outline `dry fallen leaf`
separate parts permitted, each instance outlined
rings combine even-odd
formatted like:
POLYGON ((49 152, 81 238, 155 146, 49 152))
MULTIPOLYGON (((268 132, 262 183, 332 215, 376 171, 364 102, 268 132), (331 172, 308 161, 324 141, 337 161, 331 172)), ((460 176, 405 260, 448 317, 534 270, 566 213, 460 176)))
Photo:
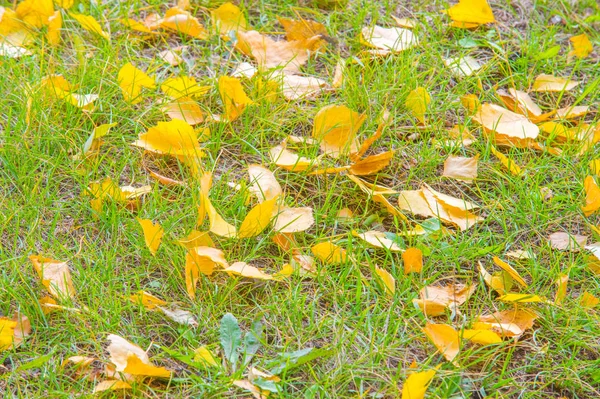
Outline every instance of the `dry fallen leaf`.
POLYGON ((188 311, 180 309, 176 307, 168 308, 160 306, 157 308, 165 315, 170 319, 180 324, 193 327, 198 327, 198 323, 192 313, 188 311))
POLYGON ((235 5, 229 2, 226 2, 216 9, 211 10, 211 17, 214 29, 224 37, 229 37, 231 31, 236 32, 239 30, 247 30, 249 26, 242 11, 235 5))
POLYGON ((93 393, 103 392, 109 390, 132 389, 132 386, 128 383, 124 381, 116 380, 105 380, 98 383, 94 388, 93 393))
POLYGON ((324 37, 327 36, 327 30, 324 25, 315 21, 302 19, 298 20, 293 20, 282 18, 278 18, 279 23, 282 25, 286 33, 286 39, 289 41, 310 39, 316 36, 320 36, 324 37))
POLYGON ((502 342, 502 338, 498 334, 490 330, 466 329, 461 332, 461 337, 475 343, 482 345, 488 345, 497 344, 502 342))
POLYGON ((574 119, 585 116, 589 112, 590 108, 589 106, 568 106, 563 108, 558 109, 555 114, 557 119, 563 119, 567 120, 574 119))
POLYGON ((298 207, 294 208, 286 208, 280 209, 278 213, 273 218, 273 229, 279 233, 295 233, 308 230, 314 224, 313 209, 310 207, 298 207))
POLYGON ((117 372, 121 372, 142 378, 149 376, 149 377, 155 377, 168 378, 172 375, 170 371, 162 367, 154 366, 150 361, 146 353, 138 346, 117 335, 111 334, 107 337, 110 343, 107 349, 111 361, 114 365, 117 372))
POLYGON ((182 97, 174 101, 167 104, 163 107, 163 111, 172 119, 182 120, 190 125, 196 125, 204 122, 205 118, 204 113, 198 104, 191 97, 182 97))
POLYGON ((497 312, 490 315, 484 315, 480 316, 477 323, 473 323, 476 329, 490 329, 503 337, 513 337, 522 335, 527 330, 531 328, 538 317, 533 311, 523 308, 499 312, 497 312))
POLYGON ((261 202, 274 199, 282 195, 283 193, 282 189, 274 174, 268 169, 260 165, 252 164, 248 166, 248 171, 250 184, 249 191, 261 202))
POLYGON ((526 282, 513 267, 496 256, 494 256, 493 259, 494 264, 499 267, 510 275, 511 278, 522 286, 527 287, 528 286, 526 282))
POLYGON ((600 299, 595 297, 595 296, 588 292, 584 292, 579 298, 579 302, 582 307, 587 308, 593 308, 600 304, 600 299))
POLYGON ((589 216, 596 212, 600 207, 600 189, 596 183, 593 176, 587 176, 584 181, 584 187, 586 195, 586 205, 581 208, 585 216, 589 216))
POLYGON ((148 219, 144 219, 138 218, 136 219, 141 226, 143 230, 144 237, 146 245, 150 251, 152 255, 155 255, 161 242, 164 231, 159 223, 154 223, 148 219))
POLYGON ((495 148, 491 145, 490 150, 500 161, 507 170, 512 174, 516 176, 520 176, 523 173, 521 168, 513 161, 500 152, 495 148))
POLYGON ((356 135, 365 120, 366 115, 355 112, 343 105, 329 105, 320 109, 315 117, 313 125, 312 137, 319 141, 321 149, 328 155, 337 158, 343 155, 356 152, 358 147, 356 139, 356 135))
POLYGON ((305 157, 299 156, 291 151, 287 150, 283 145, 279 145, 270 149, 269 154, 271 159, 277 166, 290 171, 303 171, 309 168, 315 162, 305 157))
POLYGON ((482 68, 482 66, 478 60, 470 56, 462 56, 464 57, 445 58, 444 61, 445 64, 453 75, 459 78, 471 76, 476 72, 482 68))
POLYGON ((437 368, 421 372, 417 372, 411 373, 403 384, 402 389, 402 399, 424 399, 427 389, 437 371, 437 368))
POLYGON ((501 296, 496 299, 506 302, 521 303, 546 302, 545 298, 538 295, 530 294, 516 294, 512 293, 510 294, 506 294, 501 296))
POLYGON ((377 25, 373 25, 375 26, 362 28, 361 33, 361 38, 364 43, 376 49, 374 54, 379 55, 384 55, 390 53, 394 53, 403 51, 418 45, 418 40, 411 30, 396 27, 388 28, 384 28, 377 25))
POLYGON ((346 263, 348 260, 348 258, 346 250, 337 245, 330 242, 323 242, 312 246, 311 251, 318 259, 327 264, 335 264, 346 263))
POLYGON ((404 265, 404 274, 415 273, 420 273, 422 269, 423 265, 423 256, 422 251, 418 248, 412 247, 406 249, 402 254, 402 258, 404 265))
POLYGON ((431 285, 422 288, 419 293, 420 299, 414 299, 413 303, 421 309, 426 316, 440 316, 445 314, 449 310, 456 313, 458 307, 467 301, 476 289, 476 285, 452 284, 447 286, 435 286, 431 285))
POLYGON ((570 51, 568 55, 570 57, 575 56, 579 58, 584 58, 588 56, 593 50, 593 46, 587 35, 585 33, 575 36, 574 36, 569 39, 574 49, 570 51))
POLYGON ((490 23, 494 23, 495 19, 491 8, 486 0, 459 0, 458 4, 454 5, 445 11, 450 17, 452 19, 454 27, 465 27, 467 28, 483 24, 490 23))
POLYGON ((177 241, 181 244, 181 245, 188 249, 190 249, 201 246, 212 247, 216 247, 208 232, 204 232, 193 230, 184 238, 177 241))
POLYGON ((395 151, 391 150, 386 152, 369 156, 365 158, 359 160, 350 166, 349 171, 351 173, 358 176, 371 175, 376 173, 380 171, 389 165, 394 155, 395 151))
POLYGON ((513 137, 521 139, 535 139, 539 133, 539 128, 524 116, 513 112, 494 104, 484 103, 478 113, 472 118, 488 130, 508 137, 513 137))
POLYGON ((151 294, 142 290, 131 296, 130 295, 129 300, 135 303, 140 303, 145 308, 149 310, 153 310, 160 306, 167 305, 167 302, 151 294))
POLYGON ((164 18, 160 22, 160 27, 180 34, 184 34, 199 39, 206 39, 208 36, 207 32, 200 22, 188 12, 178 7, 174 7, 166 11, 164 18))
POLYGON ((428 105, 431 101, 431 98, 429 94, 426 89, 422 87, 418 87, 410 92, 405 102, 405 106, 410 110, 413 116, 419 120, 421 124, 425 125, 425 116, 427 109, 428 105))
POLYGON ((567 286, 569 279, 568 275, 563 274, 562 273, 556 281, 557 287, 557 288, 554 300, 554 303, 558 305, 563 301, 567 294, 567 286))
POLYGON ((155 80, 141 70, 137 68, 129 62, 119 69, 117 80, 126 101, 135 104, 141 102, 142 98, 140 96, 142 88, 155 89, 155 80))
POLYGON ((208 276, 212 275, 216 267, 224 269, 229 266, 224 254, 221 250, 210 247, 200 246, 188 250, 186 257, 185 272, 186 290, 191 299, 195 299, 196 286, 201 273, 208 276))
POLYGON ((160 154, 173 156, 183 161, 195 161, 204 154, 198 142, 198 134, 189 124, 181 120, 174 119, 168 122, 160 122, 155 126, 148 129, 147 132, 139 134, 139 139, 134 142, 133 145, 143 148, 148 151, 160 154))
POLYGON ((313 99, 315 98, 329 87, 328 81, 312 76, 306 76, 292 75, 284 72, 271 74, 271 79, 276 82, 281 87, 281 91, 284 97, 289 100, 308 99, 313 99))
POLYGON ((422 329, 441 354, 449 361, 456 365, 454 360, 459 353, 460 343, 460 338, 458 333, 451 325, 441 324, 427 323, 426 327, 422 329))
POLYGON ((478 163, 479 155, 470 158, 450 155, 444 163, 444 167, 443 176, 453 178, 464 182, 471 183, 477 176, 478 163))
POLYGON ((567 251, 578 252, 586 246, 587 242, 587 237, 582 235, 565 233, 566 232, 557 232, 551 234, 548 238, 550 244, 552 248, 563 251, 567 251))
POLYGON ((245 238, 257 236, 265 230, 270 223, 276 204, 278 197, 271 198, 273 199, 263 201, 250 210, 244 219, 238 230, 237 237, 240 238, 245 238))
POLYGON ((221 99, 223 103, 224 110, 223 119, 230 122, 236 120, 243 112, 246 107, 254 103, 246 94, 238 78, 222 76, 218 80, 218 88, 221 99))
POLYGON ((48 290, 51 295, 57 299, 73 298, 75 295, 75 289, 72 281, 68 263, 44 257, 40 255, 31 255, 29 258, 42 281, 42 283, 48 290))
POLYGON ((110 41, 110 37, 108 33, 104 31, 98 22, 92 17, 88 15, 73 13, 69 12, 69 15, 74 19, 86 30, 93 33, 97 34, 105 39, 110 41))
POLYGON ((263 272, 259 269, 244 262, 235 262, 230 266, 224 269, 223 271, 231 275, 238 275, 244 277, 257 279, 264 280, 273 280, 273 276, 270 275, 263 272))
POLYGON ((387 236, 385 232, 375 231, 368 231, 364 233, 360 233, 356 231, 352 231, 353 236, 358 237, 362 239, 373 246, 380 248, 387 249, 393 252, 403 252, 404 250, 394 241, 387 236))
POLYGON ((389 294, 392 298, 395 292, 395 279, 389 272, 384 269, 377 267, 376 266, 375 271, 375 272, 379 277, 383 283, 385 287, 386 291, 389 294))
POLYGON ((580 84, 580 82, 545 74, 541 74, 536 77, 531 90, 541 92, 557 92, 568 91, 574 88, 580 84))

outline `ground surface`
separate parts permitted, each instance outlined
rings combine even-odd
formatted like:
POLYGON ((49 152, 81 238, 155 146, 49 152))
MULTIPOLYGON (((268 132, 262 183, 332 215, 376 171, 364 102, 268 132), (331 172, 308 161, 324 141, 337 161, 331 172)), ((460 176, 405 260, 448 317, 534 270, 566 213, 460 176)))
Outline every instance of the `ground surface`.
MULTIPOLYGON (((1 353, 0 390, 7 397, 71 397, 92 392, 95 382, 75 377, 60 366, 63 359, 76 354, 106 359, 106 334, 118 334, 146 349, 153 343, 185 354, 204 344, 218 354, 219 321, 227 311, 236 316, 245 332, 257 318, 265 324, 265 342, 254 361, 259 368, 280 352, 312 347, 330 347, 333 355, 311 361, 283 378, 281 398, 397 397, 413 360, 422 368, 442 365, 430 388, 429 397, 591 398, 600 396, 600 311, 580 307, 577 297, 585 291, 600 297, 600 280, 586 267, 585 254, 551 250, 546 236, 557 231, 588 235, 591 242, 598 239, 588 226, 597 224, 597 216, 585 218, 580 209, 584 202, 583 180, 597 151, 593 149, 581 156, 568 149, 558 156, 526 149, 504 151, 526 171, 514 177, 489 153, 490 143, 484 136, 469 148, 435 147, 431 141, 456 123, 470 123, 459 102, 462 95, 475 92, 482 101, 496 102, 494 88, 528 88, 537 74, 549 73, 584 81, 583 89, 564 95, 563 104, 572 104, 599 75, 600 10, 596 1, 496 1, 491 3, 499 23, 472 31, 447 28, 446 1, 362 2, 351 0, 347 10, 325 10, 311 3, 298 6, 290 2, 250 2, 245 6, 250 24, 262 32, 282 32, 276 18, 304 16, 323 23, 333 39, 329 49, 303 69, 329 79, 339 58, 349 58, 365 47, 358 41, 360 28, 373 22, 392 27, 391 15, 416 18, 421 45, 412 50, 376 61, 349 63, 344 86, 313 101, 261 101, 232 124, 211 124, 212 137, 206 144, 205 169, 215 171, 211 200, 227 220, 239 223, 249 208, 227 182, 247 181, 245 166, 250 163, 269 164, 268 149, 290 134, 308 135, 317 109, 337 102, 368 115, 363 132, 374 132, 379 114, 385 107, 393 113, 393 123, 372 150, 398 149, 391 165, 379 174, 378 181, 397 190, 416 189, 424 182, 445 193, 481 204, 485 220, 469 230, 438 238, 406 239, 405 245, 425 248, 425 265, 421 274, 404 276, 400 255, 376 250, 350 236, 352 229, 398 231, 404 227, 366 197, 345 175, 315 176, 281 170, 276 173, 288 196, 288 206, 313 206, 316 224, 298 239, 307 252, 312 244, 333 237, 353 255, 355 262, 338 266, 317 265, 323 273, 310 279, 295 275, 280 283, 217 276, 200 280, 197 300, 188 299, 184 279, 185 249, 175 242, 196 228, 198 187, 169 188, 155 182, 142 167, 142 151, 130 145, 143 131, 166 118, 159 109, 160 90, 150 91, 139 105, 125 103, 115 78, 120 67, 128 61, 162 80, 171 75, 189 75, 208 85, 246 59, 217 37, 204 41, 168 36, 144 42, 117 21, 125 15, 139 19, 153 10, 161 13, 170 6, 161 1, 105 1, 79 10, 100 19, 113 38, 110 43, 88 33, 66 16, 62 44, 57 48, 39 46, 33 56, 0 61, 0 313, 10 315, 18 309, 32 320, 33 333, 19 348, 1 353), (479 284, 475 294, 461 309, 464 320, 512 305, 499 303, 477 274, 477 263, 515 249, 527 249, 537 257, 519 268, 530 286, 527 292, 553 298, 559 274, 569 272, 569 294, 562 305, 531 305, 541 316, 519 340, 488 347, 468 346, 459 357, 461 368, 444 361, 421 330, 427 318, 411 304, 421 287, 445 277, 479 284), (45 291, 27 256, 38 254, 69 262, 77 294, 71 305, 88 311, 43 313, 38 301, 45 291), (97 218, 83 192, 88 185, 107 176, 124 185, 153 185, 136 212, 109 203, 97 218), (48 74, 62 74, 82 92, 99 93, 95 111, 89 113, 39 95, 39 81, 48 74), (200 325, 196 328, 179 325, 126 299, 139 290, 148 291, 194 313, 200 325), (471 186, 439 176, 448 153, 467 156, 480 155, 479 176, 471 186), (409 90, 424 85, 432 96, 428 128, 420 128, 403 105, 409 90), (453 79, 442 62, 443 56, 471 54, 487 64, 477 78, 453 79), (116 122, 94 161, 83 163, 72 158, 97 124, 116 122), (136 216, 159 221, 166 232, 156 257, 147 250, 136 216), (596 50, 584 60, 567 63, 569 37, 587 32, 596 50), (156 53, 178 43, 189 45, 188 62, 174 68, 157 59, 156 53), (396 277, 396 294, 390 299, 371 275, 376 264, 396 277), (50 353, 45 364, 18 372, 16 367, 50 353), (536 61, 537 55, 556 44, 562 46, 558 56, 536 61), (337 211, 348 206, 355 214, 352 220, 336 220, 337 211), (544 202, 541 187, 553 190, 553 199, 544 202), (32 98, 29 123, 26 99, 32 98)), ((175 371, 173 381, 136 387, 130 397, 246 397, 248 393, 233 386, 226 372, 195 371, 155 346, 149 351, 154 362, 175 371)), ((266 235, 240 241, 214 238, 230 259, 247 261, 273 273, 289 260, 266 235)), ((219 5, 193 2, 192 12, 208 25, 207 10, 219 5)), ((583 103, 597 107, 600 90, 586 93, 583 103)), ((215 88, 204 103, 217 111, 220 101, 215 88)), ((540 104, 550 105, 557 97, 540 95, 540 104)), ((245 86, 251 98, 257 98, 250 83, 245 86)), ((595 110, 586 117, 590 123, 597 120, 595 110)), ((316 148, 303 154, 317 156, 316 148)))

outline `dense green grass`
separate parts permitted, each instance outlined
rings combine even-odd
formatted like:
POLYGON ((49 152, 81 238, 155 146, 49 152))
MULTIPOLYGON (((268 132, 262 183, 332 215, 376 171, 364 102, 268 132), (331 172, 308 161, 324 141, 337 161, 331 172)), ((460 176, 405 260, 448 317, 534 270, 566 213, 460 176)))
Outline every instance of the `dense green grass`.
MULTIPOLYGON (((146 42, 117 22, 127 15, 138 19, 152 10, 163 13, 167 6, 162 2, 106 1, 94 6, 81 5, 80 11, 107 22, 113 40, 109 43, 83 30, 76 22, 65 16, 63 43, 54 49, 40 43, 31 57, 0 59, 0 311, 8 316, 18 309, 31 319, 34 333, 17 349, 0 353, 0 393, 14 398, 65 397, 91 392, 95 382, 78 379, 60 365, 68 356, 83 355, 109 360, 104 348, 107 334, 115 333, 149 350, 154 362, 176 371, 172 382, 137 387, 131 397, 240 397, 243 391, 230 385, 234 378, 225 372, 202 372, 178 362, 158 347, 165 346, 184 355, 205 344, 218 353, 219 321, 227 311, 236 316, 245 332, 255 319, 265 323, 265 341, 253 363, 261 368, 278 353, 310 347, 330 347, 332 356, 315 360, 285 376, 279 398, 398 397, 412 360, 424 368, 442 365, 429 390, 430 397, 591 398, 600 396, 600 330, 598 309, 581 309, 576 297, 585 290, 600 297, 600 280, 586 267, 585 254, 553 251, 545 238, 556 231, 584 234, 597 241, 587 224, 597 225, 597 217, 585 218, 580 210, 588 162, 597 156, 596 148, 581 156, 568 147, 560 157, 516 148, 506 153, 526 170, 522 177, 511 176, 489 152, 490 143, 483 136, 469 149, 436 147, 431 141, 457 122, 474 127, 460 105, 460 96, 474 92, 483 101, 495 102, 494 87, 526 90, 540 72, 582 79, 583 87, 563 96, 561 104, 599 104, 599 90, 578 97, 599 76, 600 10, 595 0, 576 1, 491 2, 499 24, 472 31, 447 28, 443 1, 377 2, 352 1, 346 10, 323 10, 311 3, 299 6, 292 2, 252 2, 246 5, 250 24, 263 32, 281 32, 276 16, 296 18, 296 13, 324 23, 335 42, 304 70, 327 78, 340 57, 352 59, 361 49, 359 30, 370 23, 392 26, 391 14, 417 18, 420 47, 381 60, 349 62, 345 86, 312 102, 261 101, 253 82, 245 87, 257 104, 232 124, 211 124, 212 137, 206 144, 205 169, 214 171, 215 180, 211 198, 225 219, 238 225, 249 210, 244 192, 235 192, 227 182, 246 184, 248 163, 268 163, 268 149, 290 134, 308 135, 317 109, 336 102, 369 115, 361 133, 365 137, 376 129, 379 112, 388 107, 395 119, 375 149, 398 149, 392 164, 380 174, 377 181, 399 190, 417 188, 424 182, 445 193, 481 204, 486 220, 466 232, 435 238, 406 239, 406 244, 425 249, 425 267, 420 275, 404 276, 400 255, 373 249, 351 236, 351 230, 384 229, 391 232, 403 227, 368 198, 344 175, 317 176, 277 170, 289 206, 313 206, 316 225, 297 239, 304 248, 333 236, 350 252, 355 262, 339 266, 318 265, 321 275, 310 279, 296 275, 282 282, 258 282, 219 275, 201 279, 196 302, 187 297, 184 278, 185 250, 175 242, 195 228, 199 186, 191 178, 188 188, 167 188, 154 182, 142 167, 142 151, 130 145, 144 130, 168 118, 160 112, 161 90, 148 91, 139 105, 124 102, 116 78, 119 68, 128 61, 162 80, 173 75, 189 75, 215 88, 216 77, 228 74, 245 58, 216 36, 206 41, 166 35, 146 42), (460 369, 444 361, 421 330, 427 319, 411 304, 421 287, 448 276, 479 285, 456 321, 458 326, 482 314, 511 307, 498 302, 478 277, 476 264, 513 249, 528 249, 537 256, 519 267, 531 287, 526 291, 553 298, 557 275, 569 273, 569 294, 562 306, 536 305, 541 318, 521 339, 490 347, 466 346, 459 356, 460 369), (27 257, 34 253, 70 262, 77 295, 71 306, 85 310, 44 315, 37 301, 45 291, 27 257), (153 185, 135 213, 110 202, 96 218, 84 193, 89 183, 109 177, 123 185, 153 185), (62 74, 83 93, 99 93, 96 109, 89 114, 43 95, 38 83, 47 74, 62 74), (201 325, 196 329, 180 326, 127 300, 128 295, 143 289, 193 312, 201 325), (479 177, 472 186, 439 177, 447 154, 481 155, 479 177), (428 88, 433 100, 428 114, 429 128, 420 130, 404 105, 407 94, 418 85, 428 88), (483 73, 464 79, 453 79, 443 63, 443 57, 471 54, 487 63, 483 73), (95 160, 84 162, 73 160, 96 124, 116 122, 95 160), (161 222, 166 236, 155 258, 147 251, 136 216, 161 222), (596 48, 585 60, 567 63, 568 37, 586 32, 596 48), (190 46, 187 62, 176 68, 165 65, 155 54, 177 43, 190 46), (376 264, 396 276, 396 294, 390 299, 372 276, 376 264), (17 367, 49 353, 51 359, 37 368, 16 372, 17 367), (535 57, 554 45, 562 46, 559 56, 539 61, 535 57), (349 222, 336 219, 337 212, 347 206, 356 213, 349 222), (541 187, 552 189, 554 198, 544 202, 541 187), (549 24, 552 16, 559 16, 564 23, 549 24), (32 99, 28 124, 26 120, 28 98, 32 99)), ((270 239, 270 233, 244 240, 215 239, 230 261, 246 261, 274 272, 289 260, 270 239)), ((203 102, 208 109, 219 113, 221 107, 216 87, 203 102)), ((207 10, 219 4, 194 4, 193 11, 208 25, 207 10)), ((539 103, 552 108, 558 96, 539 95, 539 103)), ((300 147, 301 155, 316 157, 317 149, 300 147)), ((596 108, 587 120, 597 122, 596 108)))

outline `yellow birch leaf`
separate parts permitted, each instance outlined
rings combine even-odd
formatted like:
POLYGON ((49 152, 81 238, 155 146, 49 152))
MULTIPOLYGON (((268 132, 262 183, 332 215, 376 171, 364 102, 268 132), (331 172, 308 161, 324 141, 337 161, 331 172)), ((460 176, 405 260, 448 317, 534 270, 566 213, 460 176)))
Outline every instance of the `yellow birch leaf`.
POLYGON ((206 365, 212 367, 218 367, 218 363, 210 351, 205 345, 194 350, 194 359, 193 357, 194 362, 202 362, 206 365))
POLYGON ((294 208, 288 208, 280 209, 273 218, 273 230, 283 234, 295 233, 308 230, 314 224, 313 209, 310 207, 296 207, 294 208))
POLYGON ((375 247, 391 250, 389 251, 394 252, 402 252, 403 250, 396 242, 387 237, 384 232, 376 231, 368 231, 364 233, 359 233, 356 231, 352 231, 352 235, 362 239, 371 245, 375 247))
POLYGON ((15 329, 17 326, 17 322, 6 317, 0 317, 0 352, 8 349, 12 347, 13 345, 15 329))
POLYGON ((56 46, 60 44, 61 34, 60 36, 62 25, 62 15, 59 11, 55 11, 52 16, 49 17, 47 30, 46 37, 48 41, 52 46, 56 46))
POLYGON ((466 329, 462 331, 462 338, 481 345, 489 345, 503 342, 500 336, 494 332, 489 330, 466 329))
POLYGON ((506 302, 528 303, 537 302, 547 302, 544 298, 537 295, 529 294, 508 294, 498 297, 498 300, 506 302))
POLYGON ((421 124, 425 124, 425 116, 427 109, 428 105, 431 101, 431 97, 426 89, 422 87, 418 87, 410 92, 405 102, 405 106, 410 110, 413 116, 419 120, 421 124))
POLYGON ((267 274, 263 272, 259 269, 244 262, 235 262, 230 266, 224 269, 223 271, 231 275, 238 275, 244 277, 257 279, 264 280, 273 280, 273 276, 267 274))
POLYGON ((395 278, 387 271, 381 268, 377 267, 376 266, 375 271, 375 272, 379 277, 383 283, 389 296, 393 297, 393 296, 395 292, 395 278))
POLYGON ((283 194, 283 191, 273 172, 263 166, 255 164, 248 165, 248 171, 250 184, 249 191, 261 202, 276 198, 283 194))
POLYGON ((118 71, 118 83, 126 102, 133 104, 139 103, 142 99, 140 96, 142 88, 155 89, 155 80, 129 62, 118 71))
POLYGON ((460 344, 460 338, 458 333, 452 326, 444 324, 438 324, 428 323, 423 330, 428 337, 438 350, 447 360, 456 364, 454 361, 459 352, 460 344))
POLYGON ((29 258, 42 281, 42 284, 47 288, 49 293, 54 297, 58 299, 71 298, 75 297, 75 289, 72 282, 69 268, 67 262, 63 262, 55 260, 38 255, 31 255, 29 258))
POLYGON ((73 18, 86 30, 92 33, 94 33, 104 38, 105 39, 110 41, 110 37, 108 33, 102 30, 102 28, 98 22, 92 17, 88 15, 73 13, 69 12, 69 15, 73 18))
POLYGON ((494 23, 495 19, 491 8, 486 0, 459 0, 458 4, 454 5, 445 11, 455 23, 466 23, 468 28, 473 24, 479 24, 494 23))
POLYGON ((237 238, 244 238, 253 237, 259 234, 269 225, 278 197, 260 203, 251 209, 243 221, 238 231, 237 238))
POLYGON ((303 171, 307 169, 312 165, 314 161, 304 157, 299 156, 291 151, 287 150, 284 146, 280 145, 270 148, 269 154, 271 159, 277 166, 290 171, 303 171))
POLYGON ((176 119, 184 121, 190 125, 196 125, 204 122, 205 118, 204 113, 198 104, 191 97, 182 97, 163 106, 163 111, 172 119, 176 119))
POLYGON ((237 32, 239 29, 246 30, 250 28, 240 8, 230 2, 226 2, 216 9, 211 10, 211 17, 214 29, 224 37, 229 37, 229 33, 232 31, 237 32))
POLYGON ((589 216, 596 212, 600 207, 600 189, 592 176, 587 176, 584 181, 584 186, 586 197, 586 205, 581 208, 585 216, 589 216))
POLYGON ((479 317, 478 322, 473 324, 473 329, 490 329, 503 337, 510 337, 519 336, 528 329, 532 328, 535 320, 538 317, 536 313, 528 309, 521 308, 517 309, 498 312, 488 315, 483 315, 479 317))
POLYGON ((130 301, 136 303, 141 303, 145 308, 149 310, 153 310, 160 306, 168 305, 166 304, 168 303, 159 298, 142 290, 129 297, 130 301))
POLYGON ((563 78, 545 74, 539 74, 535 79, 531 90, 541 92, 558 92, 569 91, 579 85, 581 82, 576 81, 572 81, 568 79, 563 78))
POLYGON ((159 223, 153 223, 150 219, 145 219, 135 218, 141 226, 143 230, 144 237, 146 245, 154 257, 159 247, 164 233, 163 229, 159 223))
POLYGON ((496 256, 494 256, 493 259, 494 264, 496 265, 505 271, 518 283, 523 287, 527 287, 527 284, 514 268, 496 256))
POLYGON ((206 94, 211 90, 210 86, 200 86, 193 77, 182 76, 180 77, 167 78, 161 85, 161 89, 166 95, 175 99, 178 99, 182 97, 188 97, 197 98, 206 94))
POLYGON ((423 255, 421 250, 417 248, 412 247, 407 249, 402 253, 402 257, 404 265, 404 274, 415 273, 420 273, 422 269, 423 265, 423 255))
POLYGON ((481 106, 481 104, 478 98, 475 94, 470 94, 466 95, 461 96, 461 103, 463 106, 470 114, 474 114, 478 112, 481 106))
POLYGON ((330 264, 338 264, 347 262, 348 258, 346 250, 330 242, 324 242, 315 245, 311 248, 311 252, 320 260, 325 263, 330 264))
POLYGON ((579 58, 584 58, 588 56, 593 50, 593 46, 587 35, 584 33, 580 35, 574 36, 569 39, 573 47, 573 50, 569 52, 568 56, 575 56, 579 58))
POLYGON ((414 372, 410 374, 404 383, 402 389, 402 399, 424 399, 427 389, 432 380, 436 373, 437 367, 434 369, 421 372, 414 372))
POLYGON ((498 158, 505 168, 509 170, 510 173, 516 176, 520 176, 522 173, 522 169, 515 163, 503 154, 501 153, 492 146, 491 148, 490 146, 490 151, 498 158))
POLYGON ((186 255, 185 274, 186 288, 187 292, 191 299, 195 299, 196 288, 200 273, 209 276, 213 273, 216 267, 225 268, 229 267, 223 252, 221 250, 210 247, 201 246, 189 249, 186 255))
POLYGON ((591 308, 596 307, 599 303, 600 305, 600 299, 596 297, 588 292, 584 292, 579 298, 581 306, 587 308, 591 308))
POLYGON ((506 136, 521 139, 535 139, 539 134, 539 127, 528 120, 526 116, 516 113, 495 104, 484 103, 479 110, 472 118, 488 130, 506 136))
POLYGON ((466 157, 454 156, 450 155, 444 163, 444 167, 443 176, 453 178, 470 184, 477 176, 479 155, 470 158, 466 157))
POLYGON ((208 36, 207 32, 200 22, 188 12, 177 7, 173 7, 165 12, 165 17, 161 20, 160 25, 163 28, 180 34, 184 34, 199 39, 206 39, 208 36))
POLYGON ((15 9, 16 17, 27 25, 37 28, 41 28, 43 26, 48 24, 48 19, 53 15, 54 11, 53 0, 25 0, 20 2, 15 9))
POLYGON ((109 390, 132 389, 132 386, 128 383, 124 381, 116 380, 106 380, 98 383, 94 388, 93 393, 103 392, 109 390))
POLYGON ((278 18, 279 23, 282 25, 286 33, 286 39, 289 41, 310 39, 316 36, 327 36, 327 30, 324 25, 315 21, 302 19, 298 20, 294 20, 282 18, 278 18))
POLYGON ((554 300, 555 304, 559 305, 563 301, 567 294, 567 286, 569 278, 568 275, 563 274, 562 273, 556 281, 557 287, 557 288, 554 300))
POLYGON ((146 133, 139 133, 139 139, 134 142, 133 145, 143 148, 148 151, 160 154, 174 156, 182 160, 196 159, 202 156, 203 153, 198 141, 198 134, 188 123, 175 119, 168 122, 160 122, 155 126, 148 129, 146 133))
POLYGON ((343 105, 329 105, 320 109, 316 114, 313 125, 312 137, 319 141, 321 149, 327 154, 335 158, 345 154, 357 152, 358 146, 356 139, 357 132, 364 122, 366 115, 355 112, 343 105))
POLYGON ((208 232, 204 232, 193 230, 184 238, 177 241, 186 248, 189 249, 202 246, 209 247, 216 247, 208 232))
POLYGON ((255 104, 245 93, 240 81, 236 78, 227 76, 221 76, 218 80, 218 89, 222 102, 223 102, 224 112, 223 118, 228 121, 233 121, 239 117, 247 106, 248 105, 255 104))
POLYGON ((351 165, 349 170, 352 174, 360 176, 367 175, 371 175, 376 173, 388 166, 392 159, 395 151, 391 150, 391 151, 384 152, 379 154, 369 156, 363 159, 357 161, 351 165))
POLYGON ((399 27, 386 28, 376 25, 369 27, 364 27, 361 31, 361 42, 371 47, 376 49, 368 52, 371 54, 376 55, 386 55, 389 53, 395 53, 404 51, 418 45, 418 38, 412 31, 399 27))
POLYGON ((127 358, 127 365, 123 371, 126 373, 133 375, 152 377, 168 378, 171 376, 171 372, 163 367, 158 367, 148 363, 143 362, 137 355, 132 353, 127 358))

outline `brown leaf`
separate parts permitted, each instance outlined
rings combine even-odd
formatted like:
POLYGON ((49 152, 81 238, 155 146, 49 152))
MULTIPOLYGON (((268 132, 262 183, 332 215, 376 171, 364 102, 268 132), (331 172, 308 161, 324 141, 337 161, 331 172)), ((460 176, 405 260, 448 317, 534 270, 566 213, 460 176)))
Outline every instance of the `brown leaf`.
POLYGON ((563 232, 557 232, 551 234, 548 239, 552 248, 563 251, 579 252, 583 248, 586 246, 587 241, 587 237, 585 236, 575 234, 571 234, 563 232))

